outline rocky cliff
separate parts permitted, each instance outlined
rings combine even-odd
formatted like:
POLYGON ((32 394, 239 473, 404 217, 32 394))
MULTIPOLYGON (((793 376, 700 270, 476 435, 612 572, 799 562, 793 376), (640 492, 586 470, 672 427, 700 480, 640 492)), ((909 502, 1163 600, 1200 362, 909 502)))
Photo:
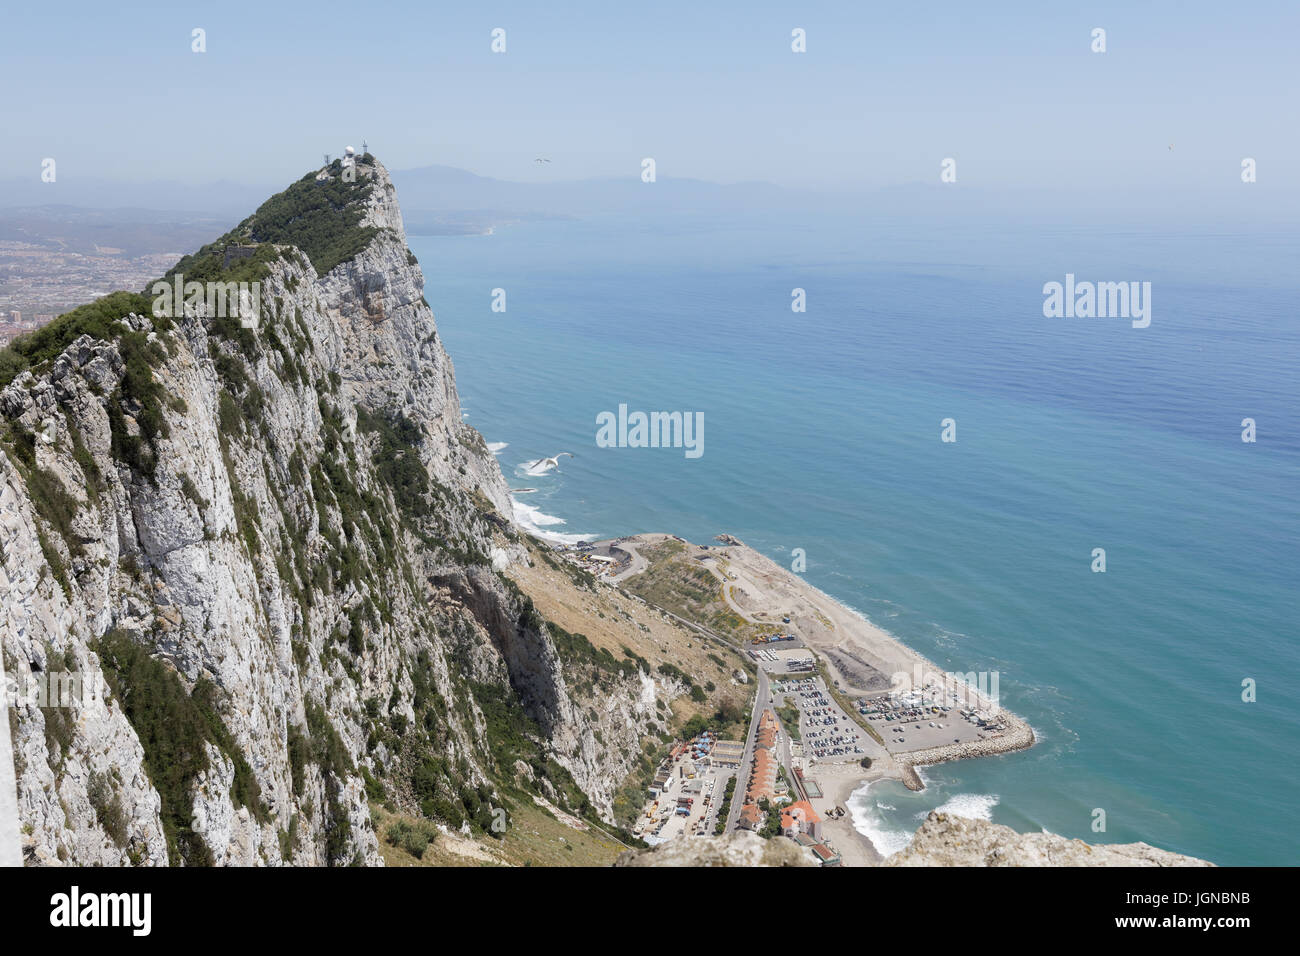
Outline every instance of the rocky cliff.
MULTIPOLYGON (((1142 844, 1093 844, 1048 833, 1019 834, 1007 826, 932 811, 917 832, 909 846, 885 859, 879 866, 1153 866, 1212 866, 1205 861, 1142 844)), ((779 837, 766 841, 751 833, 742 831, 722 837, 672 841, 649 850, 629 851, 621 854, 615 866, 815 866, 812 856, 790 840, 779 837)))
POLYGON ((115 294, 70 313, 0 354, 0 646, 13 704, 8 713, 24 859, 28 864, 373 864, 380 861, 368 803, 376 801, 489 836, 508 823, 508 793, 531 790, 573 813, 607 816, 613 787, 640 750, 641 679, 622 669, 600 683, 601 711, 617 713, 620 733, 599 744, 586 702, 572 692, 548 625, 499 569, 527 557, 512 526, 506 485, 481 436, 462 421, 451 362, 441 343, 387 172, 367 153, 351 171, 337 162, 276 195, 227 236, 182 260, 166 282, 260 283, 258 314, 233 317, 200 295, 167 308, 151 291, 115 294))
POLYGON ((909 846, 883 861, 886 866, 1212 866, 1206 861, 1156 848, 1144 843, 1124 844, 1091 844, 1045 832, 1020 834, 1006 826, 933 811, 918 830, 909 846))
POLYGON ((613 864, 617 867, 811 867, 817 865, 808 853, 791 840, 783 838, 766 840, 752 831, 740 830, 723 836, 672 840, 648 850, 634 850, 623 852, 613 864))

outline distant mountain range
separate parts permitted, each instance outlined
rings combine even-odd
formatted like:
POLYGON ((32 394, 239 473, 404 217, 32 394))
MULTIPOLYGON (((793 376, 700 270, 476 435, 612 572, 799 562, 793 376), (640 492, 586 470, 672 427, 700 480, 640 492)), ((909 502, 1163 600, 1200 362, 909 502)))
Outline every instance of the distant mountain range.
MULTIPOLYGON (((1061 189, 986 188, 971 179, 946 185, 939 182, 937 163, 933 180, 886 187, 854 189, 791 188, 764 182, 721 183, 662 175, 650 185, 636 175, 550 182, 520 182, 481 176, 461 168, 433 165, 392 172, 411 234, 452 235, 483 233, 493 226, 517 221, 608 216, 728 216, 754 212, 798 216, 832 213, 935 218, 983 217, 1044 222, 1123 223, 1203 221, 1294 222, 1294 194, 1287 185, 1245 187, 1231 176, 1190 196, 1186 191, 1091 189, 1077 183, 1063 183, 1061 189)), ((0 182, 0 219, 12 220, 17 208, 29 219, 66 220, 75 213, 88 221, 87 210, 111 210, 113 219, 128 223, 213 223, 212 237, 233 226, 273 188, 273 184, 247 184, 224 180, 199 185, 167 181, 143 183, 67 178, 50 185, 31 177, 0 182)))
MULTIPOLYGON (((734 214, 748 209, 805 208, 810 204, 829 206, 829 198, 790 190, 766 183, 718 184, 699 180, 664 178, 650 185, 636 177, 529 183, 497 179, 446 166, 429 166, 391 174, 402 200, 407 228, 413 235, 476 235, 508 222, 614 215, 734 214)), ((225 232, 244 217, 272 188, 223 181, 193 186, 168 181, 149 185, 101 180, 61 180, 55 184, 12 180, 2 185, 6 203, 0 206, 0 239, 20 239, 40 244, 50 240, 130 247, 135 254, 190 248, 225 232), (115 238, 112 244, 98 239, 101 234, 115 238)))
MULTIPOLYGON (((722 210, 807 200, 812 196, 767 183, 718 184, 701 180, 661 177, 652 185, 633 177, 559 181, 552 183, 524 183, 482 176, 454 167, 433 165, 392 173, 408 218, 447 216, 451 222, 467 213, 512 219, 582 216, 623 210, 670 211, 685 209, 722 210)), ((55 203, 64 207, 145 210, 238 220, 272 189, 269 184, 250 185, 225 181, 194 185, 165 181, 145 184, 96 179, 61 179, 53 185, 27 179, 3 182, 1 213, 12 207, 47 207, 55 203)))
POLYGON ((0 241, 22 242, 50 252, 96 255, 110 248, 127 258, 153 254, 174 253, 178 256, 189 249, 196 248, 231 226, 226 217, 134 208, 95 208, 61 205, 38 206, 0 208, 0 241))

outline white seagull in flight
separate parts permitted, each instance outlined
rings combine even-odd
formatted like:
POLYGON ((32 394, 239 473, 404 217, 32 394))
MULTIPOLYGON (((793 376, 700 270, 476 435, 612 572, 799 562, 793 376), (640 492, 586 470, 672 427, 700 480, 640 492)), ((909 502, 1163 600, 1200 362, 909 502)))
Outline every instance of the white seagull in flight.
POLYGON ((544 472, 553 468, 558 468, 558 458, 563 456, 574 457, 573 453, 558 453, 556 456, 537 460, 527 464, 527 469, 531 472, 544 472))

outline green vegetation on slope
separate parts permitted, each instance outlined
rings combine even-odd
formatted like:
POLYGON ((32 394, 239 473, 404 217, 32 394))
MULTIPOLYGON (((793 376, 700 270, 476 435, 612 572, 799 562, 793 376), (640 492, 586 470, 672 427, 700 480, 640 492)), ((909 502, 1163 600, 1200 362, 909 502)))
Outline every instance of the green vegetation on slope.
MULTIPOLYGON (((70 554, 74 557, 84 554, 84 547, 72 530, 71 526, 80 504, 69 492, 55 473, 40 466, 36 459, 36 436, 12 422, 6 431, 5 444, 27 487, 29 496, 39 516, 51 525, 63 538, 70 554)), ((59 553, 42 531, 39 535, 40 543, 52 573, 66 594, 70 596, 70 583, 65 565, 59 553)))
POLYGON ((510 822, 503 835, 493 841, 471 841, 455 836, 447 837, 440 834, 427 822, 372 803, 371 814, 380 837, 380 852, 387 867, 609 866, 626 847, 600 827, 593 826, 586 830, 571 827, 525 794, 513 794, 505 803, 510 822))
POLYGON ((423 437, 418 425, 400 412, 384 415, 373 413, 358 405, 357 412, 357 428, 360 433, 378 435, 378 441, 374 456, 374 464, 379 476, 391 491, 396 505, 408 518, 417 519, 428 516, 432 510, 429 503, 430 479, 418 452, 423 437))
MULTIPOLYGON (((264 279, 269 265, 279 257, 275 244, 297 246, 310 260, 320 275, 362 251, 378 230, 361 226, 365 200, 375 187, 363 170, 374 158, 362 156, 357 182, 343 182, 339 160, 331 165, 332 179, 318 183, 313 172, 263 203, 257 211, 224 236, 181 259, 163 278, 182 275, 186 282, 249 282, 264 279)), ((153 316, 152 281, 142 293, 118 291, 65 313, 42 328, 17 338, 0 352, 0 389, 6 386, 23 371, 54 359, 83 333, 102 341, 118 341, 130 332, 119 320, 130 313, 153 316)), ((247 354, 255 334, 234 320, 215 319, 213 332, 238 342, 247 354)), ((134 448, 128 441, 119 448, 128 462, 150 475, 152 462, 144 453, 148 448, 134 448)), ((169 318, 154 315, 154 327, 161 332, 172 328, 169 318)), ((124 398, 141 397, 126 389, 124 398)), ((146 447, 153 435, 144 438, 146 447)))
POLYGON ((799 710, 791 698, 785 697, 780 706, 775 708, 775 712, 792 740, 797 741, 802 740, 799 728, 799 710))
POLYGON ((710 570, 685 557, 686 546, 679 541, 669 539, 649 546, 640 546, 639 551, 648 561, 647 570, 624 581, 625 589, 650 603, 710 629, 718 634, 739 642, 749 641, 759 630, 735 612, 724 600, 722 584, 710 570))
POLYGON ((120 290, 62 315, 39 329, 15 338, 8 347, 0 351, 0 388, 7 386, 22 371, 55 358, 83 334, 111 342, 128 331, 119 320, 132 312, 142 316, 150 314, 151 301, 147 296, 120 290))
POLYGON ((322 275, 362 251, 377 231, 374 227, 362 227, 363 203, 373 189, 373 183, 362 174, 353 183, 343 182, 341 161, 335 160, 330 169, 333 178, 320 183, 310 173, 284 191, 268 199, 251 217, 249 235, 254 241, 293 245, 309 257, 317 273, 322 275))
POLYGON ((94 645, 109 684, 144 748, 145 767, 162 800, 162 823, 172 864, 212 865, 211 851, 192 829, 192 790, 197 776, 210 767, 204 744, 213 744, 236 765, 230 795, 235 805, 247 807, 260 822, 270 819, 250 767, 217 712, 215 686, 202 678, 188 694, 176 673, 120 631, 109 632, 94 645))
POLYGON ((267 264, 277 256, 270 245, 255 249, 248 248, 232 259, 228 248, 256 244, 291 245, 304 252, 319 275, 323 275, 363 250, 378 230, 361 226, 365 201, 374 187, 360 165, 356 182, 343 182, 341 161, 335 160, 329 168, 333 177, 319 183, 311 172, 283 191, 269 198, 250 216, 220 239, 183 258, 167 275, 179 273, 188 281, 251 281, 265 277, 267 264))

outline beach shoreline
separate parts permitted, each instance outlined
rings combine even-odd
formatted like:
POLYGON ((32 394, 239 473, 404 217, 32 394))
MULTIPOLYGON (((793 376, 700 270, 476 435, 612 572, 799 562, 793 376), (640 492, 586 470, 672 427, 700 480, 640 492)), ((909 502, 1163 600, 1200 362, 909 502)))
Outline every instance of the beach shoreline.
MULTIPOLYGON (((729 606, 750 621, 777 629, 792 628, 828 667, 839 692, 852 697, 873 696, 915 689, 916 676, 946 678, 954 677, 860 613, 731 535, 718 534, 720 545, 700 546, 674 535, 657 533, 634 535, 618 539, 618 546, 633 555, 633 567, 614 579, 619 583, 645 566, 637 545, 652 545, 671 538, 697 550, 696 558, 719 577, 729 606)), ((1032 746, 1036 738, 1030 725, 990 696, 983 687, 962 684, 959 691, 975 705, 994 713, 1007 724, 1005 729, 975 740, 911 749, 882 748, 871 757, 887 757, 895 776, 916 791, 924 787, 909 768, 1016 751, 1032 746)), ((871 737, 878 738, 878 730, 870 729, 871 737)))
POLYGON ((810 801, 821 818, 825 837, 841 856, 841 864, 845 866, 873 866, 879 864, 886 858, 866 835, 856 828, 848 803, 850 797, 865 785, 889 777, 885 768, 864 770, 847 764, 818 766, 816 778, 824 796, 810 801), (831 816, 836 807, 844 811, 842 816, 831 816))

